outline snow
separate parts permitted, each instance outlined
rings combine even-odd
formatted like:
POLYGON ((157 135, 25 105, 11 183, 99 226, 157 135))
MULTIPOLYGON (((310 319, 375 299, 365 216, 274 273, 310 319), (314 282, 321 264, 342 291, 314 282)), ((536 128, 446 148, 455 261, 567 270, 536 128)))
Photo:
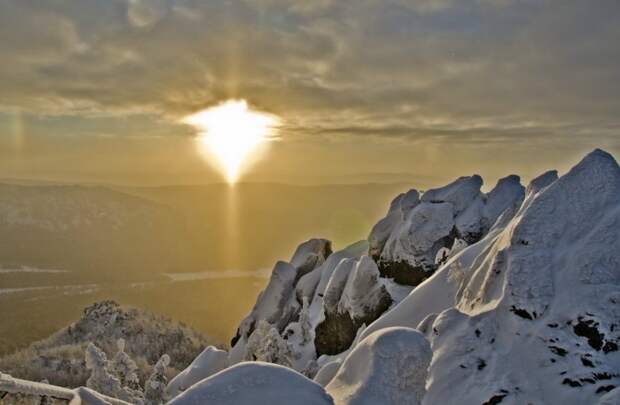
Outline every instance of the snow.
POLYGON ((595 403, 601 387, 619 384, 620 357, 617 350, 618 332, 612 327, 620 317, 616 302, 620 299, 620 169, 610 155, 596 150, 564 176, 555 181, 553 172, 535 180, 528 188, 528 197, 515 217, 480 254, 464 273, 456 299, 456 306, 441 313, 433 323, 432 347, 434 354, 425 404, 445 403, 458 397, 463 404, 483 402, 502 395, 503 403, 555 403, 572 404, 595 403))
POLYGON ((484 220, 484 225, 488 228, 492 227, 503 212, 508 209, 515 210, 521 205, 525 197, 525 188, 521 185, 519 176, 515 175, 510 175, 506 177, 499 179, 496 186, 487 196, 486 202, 482 211, 482 216, 484 220))
POLYGON ((377 266, 371 258, 367 256, 362 256, 360 260, 355 263, 355 265, 351 270, 338 304, 338 313, 348 312, 353 319, 363 318, 369 311, 373 311, 378 306, 386 291, 379 282, 379 272, 377 266))
POLYGON ((261 404, 284 405, 289 404, 312 405, 324 405, 333 404, 332 400, 322 387, 300 374, 282 366, 260 362, 244 362, 236 365, 218 373, 192 386, 186 391, 169 402, 169 405, 200 405, 204 404, 225 405, 248 405, 261 404))
POLYGON ((69 401, 69 405, 131 405, 127 402, 103 395, 84 387, 80 387, 74 390, 45 383, 40 383, 18 379, 6 374, 0 373, 0 391, 37 397, 41 397, 45 396, 59 399, 69 401))
POLYGON ((324 239, 311 239, 298 246, 290 261, 293 266, 298 269, 298 277, 308 272, 321 265, 331 253, 331 241, 324 239))
POLYGON ((336 267, 328 282, 323 299, 324 299, 324 305, 325 311, 333 313, 337 312, 340 300, 351 273, 356 267, 358 261, 349 257, 348 259, 343 259, 336 267))
POLYGON ((618 388, 612 389, 611 391, 601 397, 597 405, 620 405, 620 387, 618 388))
POLYGON ((421 202, 438 203, 444 202, 452 204, 456 216, 462 212, 476 199, 482 195, 480 191, 483 181, 479 174, 467 177, 461 177, 446 186, 436 189, 429 190, 422 195, 421 202))
POLYGON ((228 352, 218 349, 213 346, 208 346, 188 367, 171 380, 167 387, 168 394, 173 397, 185 390, 192 385, 228 367, 228 352))
POLYGON ((413 208, 419 204, 419 194, 417 190, 412 189, 405 193, 401 194, 394 199, 390 205, 387 215, 374 226, 368 238, 369 244, 369 255, 375 257, 379 256, 386 242, 394 228, 413 208))
POLYGON ((332 380, 340 368, 342 363, 342 359, 336 359, 329 362, 322 366, 314 377, 314 381, 324 387, 332 380))
POLYGON ((296 302, 291 300, 294 283, 297 273, 297 269, 288 262, 278 261, 275 266, 268 284, 264 291, 262 291, 251 313, 242 321, 239 329, 242 337, 247 338, 251 332, 254 325, 260 320, 264 320, 272 324, 276 324, 282 328, 288 323, 287 315, 292 313, 295 309, 296 302))
POLYGON ((333 396, 337 405, 370 405, 374 404, 395 405, 420 405, 425 393, 425 386, 427 370, 431 360, 432 354, 429 343, 422 334, 411 328, 396 327, 383 329, 370 335, 360 342, 346 358, 336 375, 325 388, 333 396))

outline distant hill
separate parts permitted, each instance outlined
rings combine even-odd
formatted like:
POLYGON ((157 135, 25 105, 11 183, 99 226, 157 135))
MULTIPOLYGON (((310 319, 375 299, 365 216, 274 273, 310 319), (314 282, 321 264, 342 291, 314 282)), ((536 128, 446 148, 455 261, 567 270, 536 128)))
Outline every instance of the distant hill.
POLYGON ((0 370, 15 377, 36 381, 46 379, 52 384, 72 388, 85 385, 89 373, 85 366, 84 351, 88 343, 92 342, 103 349, 110 359, 116 352, 118 338, 125 339, 125 350, 139 365, 139 375, 142 381, 159 358, 166 353, 171 357, 170 377, 184 368, 209 344, 215 343, 196 331, 184 325, 146 311, 130 307, 121 306, 112 301, 102 301, 85 308, 81 318, 48 338, 35 343, 23 350, 0 359, 0 370))
POLYGON ((224 184, 136 188, 69 185, 32 185, 0 184, 0 233, 4 236, 0 248, 0 267, 26 266, 70 270, 75 273, 106 279, 143 279, 147 275, 184 271, 217 270, 225 269, 248 270, 270 266, 275 259, 285 257, 295 246, 295 241, 319 234, 328 236, 337 244, 345 244, 364 237, 370 225, 384 213, 391 195, 407 187, 399 184, 374 184, 303 186, 263 183, 238 184, 234 189, 224 184))

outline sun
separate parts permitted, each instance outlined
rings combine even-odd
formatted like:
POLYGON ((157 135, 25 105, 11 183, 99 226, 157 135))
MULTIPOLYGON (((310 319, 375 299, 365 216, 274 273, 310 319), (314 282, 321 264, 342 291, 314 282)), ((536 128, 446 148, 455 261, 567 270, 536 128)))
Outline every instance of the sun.
POLYGON ((210 161, 215 160, 216 165, 223 173, 230 185, 236 183, 247 165, 249 160, 259 147, 275 134, 276 127, 280 121, 275 115, 249 109, 247 101, 243 100, 229 100, 218 105, 198 112, 183 118, 182 122, 193 126, 199 130, 199 136, 198 140, 201 150, 205 152, 205 157, 210 161))

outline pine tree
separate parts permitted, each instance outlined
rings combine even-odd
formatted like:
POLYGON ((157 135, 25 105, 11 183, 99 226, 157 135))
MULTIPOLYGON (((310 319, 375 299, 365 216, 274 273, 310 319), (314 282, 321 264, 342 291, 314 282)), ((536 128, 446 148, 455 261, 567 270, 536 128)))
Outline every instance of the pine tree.
POLYGON ((144 391, 145 395, 145 401, 146 405, 159 405, 166 402, 166 396, 165 391, 167 384, 166 369, 170 362, 170 357, 165 353, 158 361, 154 367, 152 373, 145 383, 144 391))

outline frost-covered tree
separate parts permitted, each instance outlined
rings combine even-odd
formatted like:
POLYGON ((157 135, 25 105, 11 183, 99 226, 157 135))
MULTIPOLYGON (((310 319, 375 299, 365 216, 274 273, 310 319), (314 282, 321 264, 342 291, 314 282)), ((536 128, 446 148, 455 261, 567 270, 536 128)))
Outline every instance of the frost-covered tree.
POLYGON ((271 324, 261 319, 256 328, 250 336, 246 348, 246 360, 255 360, 278 364, 291 367, 293 355, 292 351, 288 343, 271 324))
POLYGON ((152 373, 145 383, 144 391, 145 397, 145 405, 159 405, 165 403, 167 398, 166 397, 165 391, 168 381, 166 375, 166 369, 170 362, 170 357, 165 353, 158 361, 154 367, 152 373))
POLYGON ((105 353, 92 343, 89 343, 86 349, 85 355, 86 365, 87 369, 91 371, 91 374, 87 381, 87 387, 92 389, 100 393, 114 397, 118 397, 118 395, 122 390, 122 386, 120 380, 110 373, 108 368, 109 366, 107 358, 105 353))
POLYGON ((123 386, 135 390, 140 390, 140 384, 137 372, 138 368, 137 364, 133 360, 125 351, 125 342, 122 338, 117 341, 118 351, 112 360, 110 367, 112 372, 117 376, 123 386))
POLYGON ((123 387, 120 380, 110 371, 110 365, 104 352, 92 343, 88 344, 85 354, 86 368, 92 372, 86 383, 87 387, 92 389, 100 393, 114 398, 118 398, 139 405, 143 403, 143 395, 141 391, 132 389, 128 387, 123 387))

